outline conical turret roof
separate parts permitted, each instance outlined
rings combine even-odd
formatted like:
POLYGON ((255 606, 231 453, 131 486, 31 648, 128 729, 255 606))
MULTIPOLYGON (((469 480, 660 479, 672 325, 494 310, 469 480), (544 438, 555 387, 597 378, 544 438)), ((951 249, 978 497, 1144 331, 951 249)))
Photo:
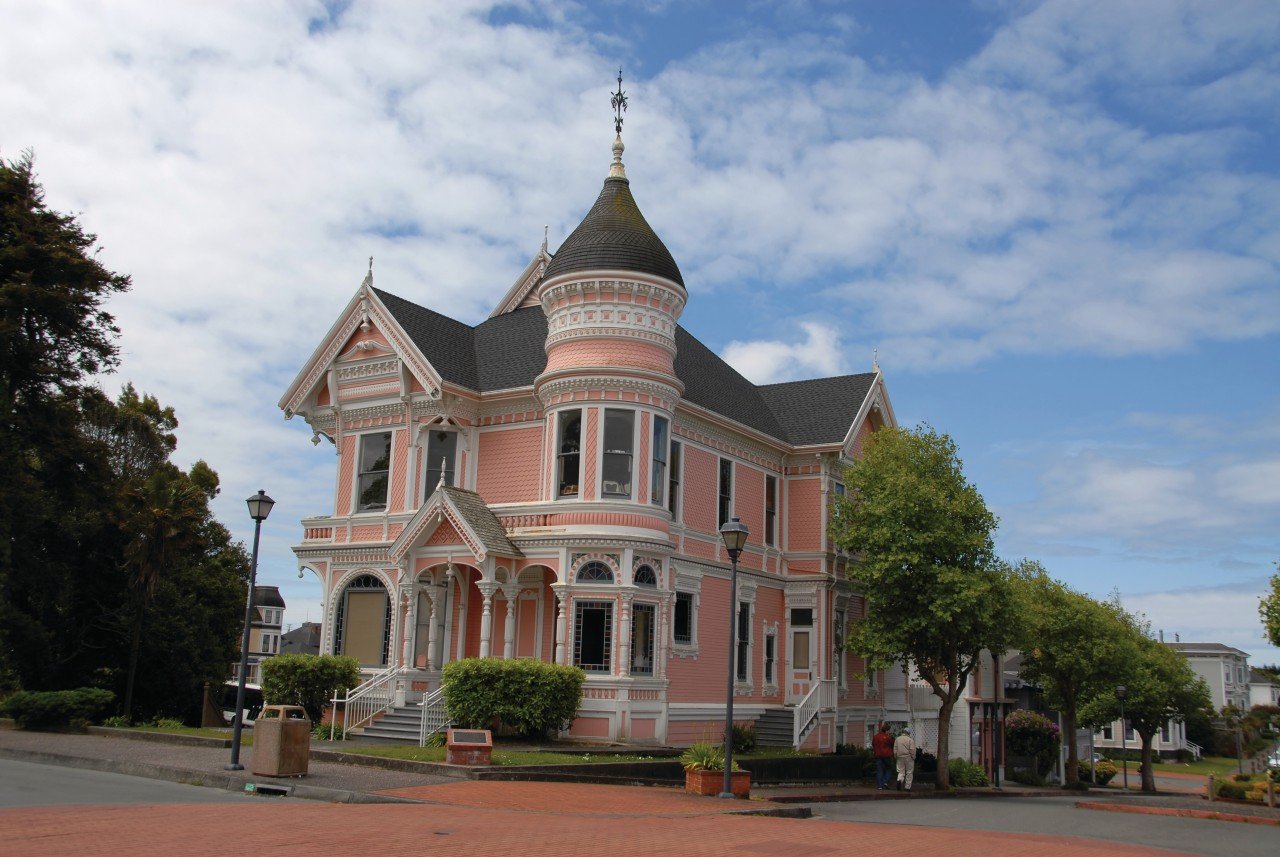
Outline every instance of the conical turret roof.
POLYGON ((544 279, 562 274, 592 270, 624 270, 656 275, 684 285, 678 266, 669 251, 644 218, 629 188, 629 180, 615 171, 605 181, 600 195, 584 219, 558 249, 545 271, 544 279))

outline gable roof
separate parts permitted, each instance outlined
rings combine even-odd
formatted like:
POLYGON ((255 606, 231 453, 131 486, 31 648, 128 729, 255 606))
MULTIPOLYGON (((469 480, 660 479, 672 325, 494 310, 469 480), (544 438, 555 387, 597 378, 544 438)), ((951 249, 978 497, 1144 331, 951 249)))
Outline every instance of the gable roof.
POLYGON ((448 485, 439 485, 407 523, 388 549, 388 555, 394 560, 401 558, 414 546, 423 543, 446 518, 455 528, 466 546, 474 551, 477 559, 481 560, 491 554, 518 558, 524 554, 509 540, 505 528, 480 495, 471 491, 448 485))
POLYGON ((792 443, 798 445, 825 443, 844 438, 874 384, 876 372, 780 383, 760 386, 759 392, 783 427, 792 443), (814 402, 824 403, 821 408, 814 408, 814 402))
MULTIPOLYGON (((683 399, 771 437, 797 445, 842 443, 874 383, 875 372, 759 386, 748 380, 681 326, 676 327, 675 372, 685 387, 683 399)), ((423 355, 446 382, 482 393, 530 386, 545 367, 546 316, 540 306, 529 306, 491 317, 474 328, 382 290, 373 291, 423 355)))

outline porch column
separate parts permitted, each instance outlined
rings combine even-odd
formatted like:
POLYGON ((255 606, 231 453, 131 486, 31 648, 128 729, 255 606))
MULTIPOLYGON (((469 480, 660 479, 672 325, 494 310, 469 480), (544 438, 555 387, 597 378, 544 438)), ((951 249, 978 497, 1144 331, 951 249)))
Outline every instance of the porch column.
POLYGON ((417 599, 415 586, 401 586, 400 591, 400 598, 403 618, 401 624, 402 640, 400 660, 400 667, 413 667, 413 639, 416 628, 417 599))
POLYGON ((565 641, 567 630, 566 612, 567 608, 568 592, 560 586, 553 586, 553 590, 557 600, 556 635, 555 662, 559 664, 566 664, 565 653, 565 641))
POLYGON ((440 667, 439 640, 440 606, 446 588, 438 584, 432 584, 430 588, 430 614, 429 637, 427 653, 428 657, 428 668, 432 671, 438 671, 440 667))
POLYGON ((625 677, 629 676, 630 668, 631 628, 631 618, 632 596, 624 593, 621 597, 621 606, 619 618, 619 626, 617 636, 619 640, 619 658, 618 675, 625 677))
POLYGON ((491 656, 492 618, 492 599, 497 585, 489 582, 481 582, 477 584, 482 594, 482 606, 479 657, 486 658, 491 656))
POLYGON ((502 591, 506 602, 506 620, 504 628, 504 658, 511 660, 514 656, 516 609, 521 589, 517 586, 512 587, 504 587, 502 591))

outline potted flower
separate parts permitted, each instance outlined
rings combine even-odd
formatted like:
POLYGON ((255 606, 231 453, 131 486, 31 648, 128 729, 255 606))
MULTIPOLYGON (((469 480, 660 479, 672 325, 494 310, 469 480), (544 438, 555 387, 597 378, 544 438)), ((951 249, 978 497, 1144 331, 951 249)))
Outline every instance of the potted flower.
MULTIPOLYGON (((724 755, 721 747, 705 742, 699 742, 686 749, 679 759, 686 772, 686 791, 693 794, 704 795, 717 795, 722 792, 724 779, 724 755)), ((732 795, 738 798, 748 798, 750 783, 750 772, 742 769, 734 762, 730 777, 732 795)))

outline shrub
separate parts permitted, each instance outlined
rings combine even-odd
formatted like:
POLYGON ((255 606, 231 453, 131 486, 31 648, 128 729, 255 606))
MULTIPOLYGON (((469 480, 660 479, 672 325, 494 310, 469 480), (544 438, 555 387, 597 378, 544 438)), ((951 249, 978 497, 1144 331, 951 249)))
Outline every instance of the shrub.
POLYGON ((1007 771, 1006 778, 1008 781, 1031 786, 1043 786, 1047 785, 1047 779, 1039 774, 1033 769, 1019 768, 1014 768, 1007 771))
POLYGON ((129 719, 121 715, 113 715, 102 720, 101 725, 105 727, 116 728, 127 728, 130 724, 129 719))
POLYGON ((981 787, 990 785, 986 772, 982 766, 970 762, 962 758, 952 758, 948 763, 950 783, 953 787, 981 787))
POLYGON ((110 691, 94 688, 80 688, 71 690, 39 692, 21 691, 8 697, 0 708, 6 716, 12 717, 20 728, 35 729, 72 726, 80 722, 91 722, 99 718, 115 702, 115 695, 110 691))
POLYGON ((1007 719, 1005 736, 1007 752, 1011 756, 1027 758, 1031 761, 1033 782, 1040 780, 1042 770, 1047 771, 1057 757, 1061 739, 1059 727, 1047 717, 1029 710, 1018 710, 1011 713, 1007 719))
POLYGON ((1238 783, 1229 781, 1218 781, 1216 791, 1217 797, 1240 800, 1246 799, 1246 790, 1244 786, 1238 783))
POLYGON ((918 774, 930 774, 937 772, 937 759, 935 755, 924 750, 917 748, 915 764, 915 772, 918 774))
POLYGON ((360 684, 359 664, 355 658, 346 656, 295 654, 284 654, 265 659, 261 663, 263 678, 263 700, 266 705, 298 705, 303 707, 313 724, 321 722, 325 708, 335 690, 342 692, 360 684))
MULTIPOLYGON (((680 761, 683 768, 687 771, 705 770, 710 771, 724 771, 724 755, 722 747, 708 742, 699 742, 690 746, 681 754, 680 761)), ((736 772, 742 770, 735 761, 731 769, 736 772)))
POLYGON ((186 725, 182 720, 174 718, 162 718, 155 719, 154 726, 161 729, 180 729, 186 725))
POLYGON ((1249 782, 1251 779, 1251 775, 1242 773, 1237 773, 1232 777, 1235 782, 1249 782))
POLYGON ((744 726, 734 725, 732 731, 732 743, 734 753, 749 753, 756 749, 757 745, 757 737, 754 728, 750 726, 744 726))
POLYGON ((1091 771, 1089 763, 1084 761, 1079 762, 1079 773, 1081 782, 1093 782, 1100 786, 1105 785, 1113 779, 1120 769, 1111 761, 1104 759, 1098 761, 1094 766, 1092 773, 1096 774, 1096 781, 1091 778, 1091 771))
POLYGON ((530 660, 516 660, 489 658, 469 658, 447 664, 442 675, 448 714, 452 721, 463 728, 489 728, 495 719, 526 736, 541 736, 548 732, 568 728, 579 709, 585 673, 579 668, 530 660))

